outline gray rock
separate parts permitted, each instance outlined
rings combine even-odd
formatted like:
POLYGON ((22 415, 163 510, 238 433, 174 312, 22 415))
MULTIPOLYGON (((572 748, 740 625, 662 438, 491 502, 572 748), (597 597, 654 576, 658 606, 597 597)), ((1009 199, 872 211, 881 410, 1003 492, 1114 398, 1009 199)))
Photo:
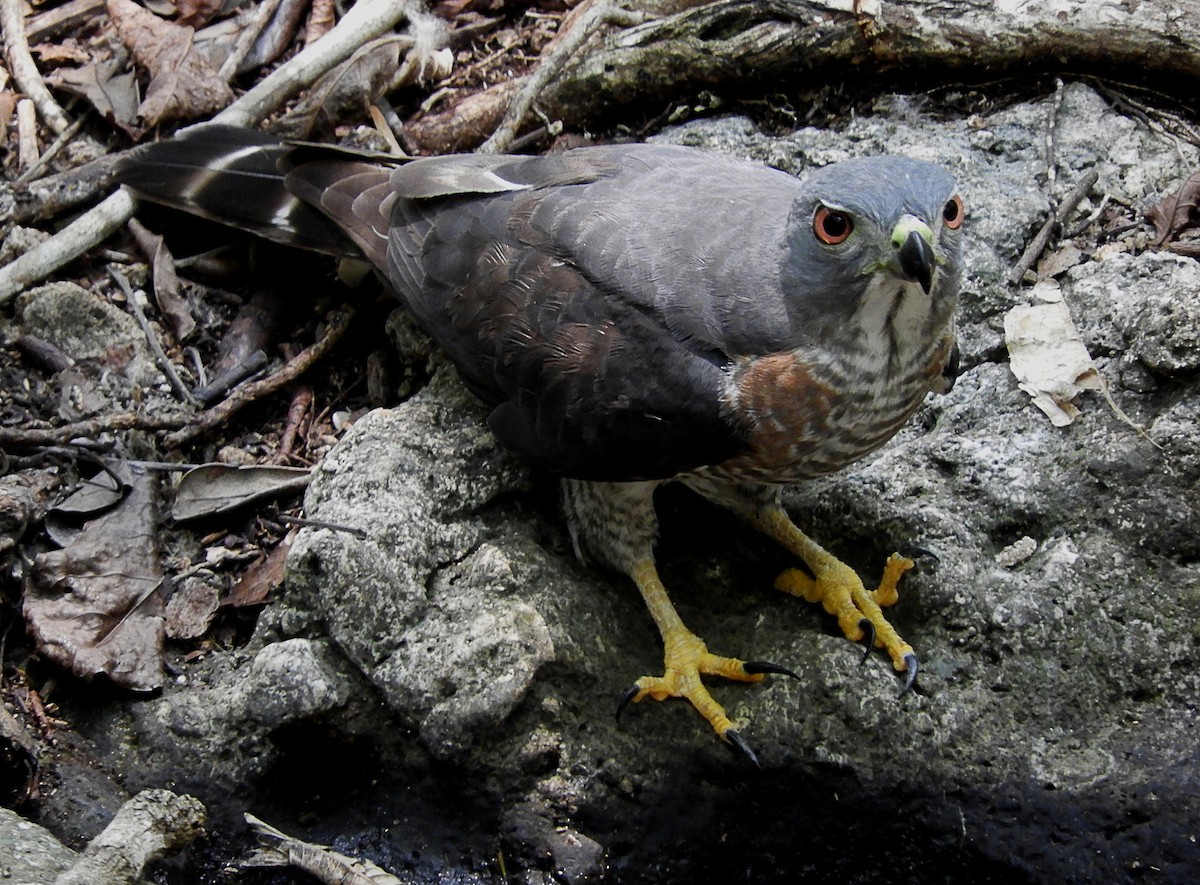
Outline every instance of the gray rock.
POLYGON ((88 364, 63 371, 59 379, 62 396, 61 415, 70 420, 111 409, 113 401, 127 399, 130 385, 152 387, 165 383, 155 364, 144 335, 134 318, 107 301, 72 282, 55 282, 27 291, 16 300, 21 331, 52 343, 72 358, 88 364))
POLYGON ((189 669, 189 678, 166 686, 162 695, 131 710, 132 720, 105 729, 111 739, 124 734, 123 742, 106 748, 109 754, 137 756, 139 764, 127 774, 127 786, 140 790, 169 781, 218 802, 241 801, 237 814, 246 809, 245 788, 279 761, 279 750, 272 738, 282 727, 344 715, 353 691, 363 694, 364 688, 327 640, 293 638, 275 642, 263 642, 256 652, 214 656, 189 669))
POLYGON ((77 853, 63 845, 46 829, 22 817, 12 810, 0 807, 0 878, 12 885, 46 885, 53 882, 59 874, 71 867, 75 860, 77 853))
POLYGON ((289 584, 323 614, 332 637, 373 682, 404 721, 419 730, 427 747, 437 756, 452 756, 497 726, 524 696, 540 666, 554 658, 551 640, 541 613, 514 593, 523 571, 546 566, 543 562, 527 563, 490 543, 483 513, 499 496, 519 490, 526 474, 499 449, 482 423, 482 410, 445 367, 430 386, 395 410, 372 412, 359 421, 315 474, 305 508, 316 519, 363 528, 368 536, 361 541, 344 532, 321 530, 301 533, 289 558, 289 584))

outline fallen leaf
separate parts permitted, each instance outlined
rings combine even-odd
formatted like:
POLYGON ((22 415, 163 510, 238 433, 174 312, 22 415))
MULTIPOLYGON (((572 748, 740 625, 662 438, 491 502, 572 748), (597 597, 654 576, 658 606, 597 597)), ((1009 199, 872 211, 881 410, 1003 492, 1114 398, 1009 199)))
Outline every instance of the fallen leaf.
POLYGON ((64 500, 51 508, 51 513, 76 517, 96 515, 120 502, 130 490, 128 486, 121 483, 111 472, 101 471, 94 476, 82 482, 79 488, 64 500))
POLYGON ((130 230, 138 244, 139 249, 151 260, 154 299, 160 312, 170 328, 177 342, 185 342, 195 330, 196 324, 186 301, 180 294, 180 284, 173 257, 165 245, 164 238, 149 231, 135 219, 131 219, 128 224, 130 230))
POLYGON ((256 500, 300 490, 306 487, 312 473, 309 469, 267 465, 241 467, 223 464, 208 464, 193 469, 183 476, 176 491, 176 497, 172 515, 177 522, 214 515, 234 509, 256 500))
POLYGON ((1047 415, 1055 426, 1068 426, 1080 412, 1071 402, 1083 390, 1102 390, 1103 383, 1071 318, 1066 303, 1060 300, 1055 302, 1013 307, 1004 317, 1005 341, 1010 355, 1010 369, 1017 378, 1020 388, 1031 396, 1035 405, 1047 415))
POLYGON ((7 131, 9 125, 14 115, 17 102, 17 95, 13 92, 8 90, 4 90, 0 92, 0 131, 7 131))
POLYGON ((238 5, 234 0, 180 0, 176 5, 179 13, 177 20, 179 24, 198 29, 220 15, 230 11, 238 5))
POLYGON ((255 40, 249 52, 238 67, 237 73, 241 74, 261 67, 275 60, 290 46, 305 15, 310 6, 308 0, 282 0, 266 25, 255 40))
POLYGON ((381 38, 357 50, 351 58, 324 74, 301 100, 282 117, 275 131, 293 138, 307 138, 320 122, 337 123, 344 115, 363 112, 388 85, 398 68, 400 47, 395 39, 381 38))
POLYGON ((68 547, 37 555, 26 582, 23 612, 40 653, 85 679, 104 674, 120 686, 139 691, 154 690, 162 686, 163 610, 163 580, 157 538, 156 478, 152 474, 119 464, 114 470, 130 490, 121 504, 85 525, 68 547))
POLYGON ((266 602, 271 593, 283 584, 285 573, 285 561, 297 531, 293 528, 270 552, 249 566, 221 603, 223 606, 242 607, 262 604, 266 602))
POLYGON ((132 71, 125 70, 125 64, 120 60, 109 58, 72 69, 59 69, 47 78, 48 82, 65 91, 85 98, 107 119, 133 137, 141 132, 137 124, 137 112, 139 101, 136 78, 132 71))
POLYGON ((233 94, 227 83, 221 80, 207 58, 195 48, 193 28, 165 21, 131 0, 107 0, 107 9, 121 40, 139 64, 149 71, 151 80, 138 112, 146 129, 168 120, 192 119, 213 114, 232 102, 233 94))
POLYGON ((1145 211, 1144 216, 1154 225, 1157 237, 1152 246, 1159 249, 1170 240, 1178 238, 1179 234, 1188 228, 1200 226, 1200 172, 1196 172, 1189 177, 1178 191, 1169 195, 1145 211))
POLYGON ((55 65, 69 62, 75 64, 84 64, 90 61, 90 55, 85 49, 75 44, 64 44, 42 43, 32 47, 31 52, 38 57, 39 61, 46 65, 55 65))

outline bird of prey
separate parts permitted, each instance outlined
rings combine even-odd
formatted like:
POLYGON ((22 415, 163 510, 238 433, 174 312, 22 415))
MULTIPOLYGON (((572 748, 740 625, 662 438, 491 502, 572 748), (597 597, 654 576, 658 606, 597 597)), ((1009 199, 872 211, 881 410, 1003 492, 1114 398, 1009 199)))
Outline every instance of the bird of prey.
POLYGON ((685 697, 721 737, 753 758, 753 752, 701 680, 704 675, 755 683, 782 666, 716 655, 684 625, 659 577, 653 556, 657 530, 653 493, 662 482, 679 481, 730 510, 797 556, 809 571, 788 570, 777 586, 825 607, 849 639, 883 648, 911 686, 918 658, 880 611, 896 600, 896 582, 912 561, 893 555, 875 590, 796 527, 779 502, 779 486, 835 472, 887 443, 931 391, 947 390, 956 364, 954 333, 964 208, 951 175, 939 166, 900 157, 861 158, 820 168, 800 179, 752 162, 677 146, 638 144, 586 147, 546 156, 459 155, 400 160, 305 143, 286 143, 257 131, 211 125, 142 149, 120 171, 120 180, 139 195, 300 247, 364 259, 447 353, 468 386, 492 408, 488 424, 502 445, 535 467, 563 477, 563 506, 577 550, 630 576, 643 596, 665 645, 664 672, 639 678, 624 701, 685 697))

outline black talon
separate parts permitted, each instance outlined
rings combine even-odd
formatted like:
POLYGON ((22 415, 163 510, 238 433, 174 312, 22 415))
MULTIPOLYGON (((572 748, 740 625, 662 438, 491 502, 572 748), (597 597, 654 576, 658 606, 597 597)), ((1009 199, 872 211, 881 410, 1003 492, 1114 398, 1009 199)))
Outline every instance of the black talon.
POLYGON ((940 559, 936 553, 922 546, 914 544, 908 544, 900 547, 897 551, 900 555, 913 560, 928 558, 934 563, 940 562, 940 559))
POLYGON ((724 735, 724 739, 743 754, 757 769, 761 767, 756 755, 744 738, 735 729, 728 729, 724 735))
POLYGON ((618 704, 615 714, 616 721, 619 726, 621 714, 624 710, 633 700, 639 692, 639 688, 636 684, 623 695, 618 704))
POLYGON ((860 629, 864 631, 865 637, 865 648, 860 662, 860 666, 866 662, 875 645, 876 633, 876 629, 873 623, 866 618, 861 618, 858 625, 860 629))
POLYGON ((915 654, 910 652, 904 656, 906 668, 906 680, 905 685, 899 696, 902 697, 911 690, 912 690, 920 668, 918 659, 915 654))
POLYGON ((798 680, 801 678, 796 672, 776 664, 763 661, 747 661, 743 663, 743 668, 746 673, 750 675, 767 674, 776 674, 785 675, 798 680))

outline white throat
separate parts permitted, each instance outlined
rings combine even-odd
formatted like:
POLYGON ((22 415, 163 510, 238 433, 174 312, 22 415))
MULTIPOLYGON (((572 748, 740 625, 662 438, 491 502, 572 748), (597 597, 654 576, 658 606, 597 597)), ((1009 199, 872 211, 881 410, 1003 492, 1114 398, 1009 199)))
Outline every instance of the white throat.
POLYGON ((929 345, 929 327, 933 317, 933 298, 923 290, 919 283, 900 280, 892 273, 880 270, 871 277, 860 307, 851 320, 857 324, 860 343, 867 354, 876 355, 881 363, 888 363, 897 368, 907 368, 913 360, 923 356, 929 345))

